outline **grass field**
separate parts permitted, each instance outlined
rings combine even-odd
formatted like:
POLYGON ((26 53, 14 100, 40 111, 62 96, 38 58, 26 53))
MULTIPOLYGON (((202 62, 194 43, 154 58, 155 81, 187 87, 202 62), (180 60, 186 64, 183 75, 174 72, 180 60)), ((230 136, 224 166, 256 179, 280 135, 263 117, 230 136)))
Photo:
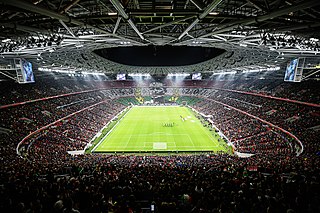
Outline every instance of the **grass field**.
POLYGON ((200 121, 189 108, 176 106, 134 106, 126 114, 110 132, 107 136, 103 138, 93 150, 93 152, 177 152, 186 152, 201 151, 205 152, 210 151, 225 151, 225 147, 219 144, 218 140, 219 136, 215 137, 210 130, 202 125, 200 121))

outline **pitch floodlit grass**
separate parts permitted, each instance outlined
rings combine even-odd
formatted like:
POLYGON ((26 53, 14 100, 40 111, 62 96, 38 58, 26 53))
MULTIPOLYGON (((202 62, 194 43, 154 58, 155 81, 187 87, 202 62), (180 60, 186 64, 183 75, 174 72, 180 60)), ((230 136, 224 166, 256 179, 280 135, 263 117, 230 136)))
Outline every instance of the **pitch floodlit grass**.
POLYGON ((137 106, 131 108, 127 113, 102 141, 98 145, 93 152, 152 152, 175 151, 225 151, 225 148, 218 143, 218 138, 214 137, 210 131, 201 124, 200 120, 198 120, 190 109, 186 107, 171 107, 173 106, 163 107, 137 106), (164 125, 170 123, 174 125, 171 127, 167 127, 164 125), (186 119, 184 122, 180 116, 186 119))

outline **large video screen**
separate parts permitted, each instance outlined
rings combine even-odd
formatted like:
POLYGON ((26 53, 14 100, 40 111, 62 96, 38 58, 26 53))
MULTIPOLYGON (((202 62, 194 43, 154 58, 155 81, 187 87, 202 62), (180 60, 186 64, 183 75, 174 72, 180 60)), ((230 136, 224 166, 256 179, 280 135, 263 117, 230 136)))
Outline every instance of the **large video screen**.
POLYGON ((202 78, 202 77, 201 73, 193 73, 192 76, 192 80, 201 80, 202 78))
POLYGON ((291 60, 287 65, 285 73, 284 81, 295 82, 296 71, 298 66, 298 61, 300 60, 296 59, 293 59, 295 60, 291 60))
POLYGON ((35 80, 32 65, 30 62, 22 58, 17 58, 19 59, 15 59, 15 64, 18 80, 19 83, 31 83, 35 82, 35 80))
POLYGON ((126 74, 120 73, 119 75, 118 73, 116 79, 119 80, 126 80, 126 74))

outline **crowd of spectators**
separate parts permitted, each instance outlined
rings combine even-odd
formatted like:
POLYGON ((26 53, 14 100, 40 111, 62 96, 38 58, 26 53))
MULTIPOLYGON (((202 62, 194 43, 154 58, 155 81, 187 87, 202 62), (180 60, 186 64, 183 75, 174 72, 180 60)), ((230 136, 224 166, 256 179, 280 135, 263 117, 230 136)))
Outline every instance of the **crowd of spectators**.
MULTIPOLYGON (((100 90, 113 88, 132 88, 136 84, 132 81, 89 81, 79 78, 61 78, 57 79, 54 77, 47 77, 45 78, 37 78, 36 83, 30 84, 25 84, 22 86, 16 83, 11 81, 7 81, 1 82, 1 88, 7 88, 0 91, 0 106, 3 105, 16 103, 31 100, 71 93, 77 93, 95 90, 100 90)), ((128 91, 119 91, 124 94, 128 93, 128 91)), ((133 94, 133 90, 129 92, 133 94)))
MULTIPOLYGON (((205 98, 194 107, 204 114, 211 115, 215 125, 233 142, 238 151, 256 154, 249 158, 241 158, 224 154, 170 155, 101 155, 97 154, 69 155, 66 151, 83 149, 93 136, 111 119, 126 106, 116 101, 117 97, 133 96, 133 89, 123 89, 95 91, 51 99, 3 109, 0 110, 1 131, 0 208, 1 212, 44 212, 48 213, 61 212, 151 212, 151 205, 155 205, 155 212, 286 212, 320 212, 319 136, 312 127, 319 125, 319 111, 311 107, 269 99, 213 89, 185 88, 180 90, 180 95, 195 96, 205 98), (294 141, 281 132, 251 117, 217 102, 229 105, 259 117, 288 130, 300 138, 306 148, 300 156, 296 156, 294 141), (34 135, 23 148, 24 158, 16 156, 16 144, 30 133, 40 128, 67 116, 67 118, 34 135), (80 111, 72 116, 68 115, 80 111)), ((96 88, 96 86, 70 85, 73 89, 53 90, 49 88, 42 90, 41 85, 38 93, 5 100, 4 104, 19 101, 96 88)), ((5 94, 6 98, 12 96, 5 94)))
MULTIPOLYGON (((317 129, 312 129, 320 124, 320 120, 319 107, 315 107, 306 105, 287 102, 279 100, 269 99, 264 97, 256 96, 224 91, 218 91, 215 96, 210 96, 209 98, 229 105, 242 110, 256 116, 280 127, 290 132, 296 136, 302 141, 306 140, 305 132, 309 132, 310 136, 307 136, 307 138, 312 135, 316 135, 317 139, 314 141, 319 141, 320 137, 317 133, 317 129)), ((307 146, 308 146, 308 143, 302 142, 307 146)))
POLYGON ((284 98, 312 103, 320 103, 320 98, 318 94, 320 93, 319 85, 319 81, 315 80, 302 81, 298 83, 286 82, 281 78, 273 77, 271 76, 267 77, 266 75, 265 79, 261 79, 256 77, 251 77, 239 76, 235 78, 216 79, 199 81, 199 80, 194 81, 190 80, 189 81, 185 81, 177 85, 173 82, 166 84, 172 87, 178 86, 184 88, 220 88, 233 90, 244 91, 284 98))
POLYGON ((253 154, 268 153, 294 153, 295 143, 289 142, 287 138, 279 131, 260 121, 240 112, 233 110, 223 105, 214 102, 209 99, 203 101, 196 104, 195 108, 205 114, 212 116, 212 120, 214 124, 229 140, 233 144, 236 149, 236 151, 249 153, 253 154))
MULTIPOLYGON (((317 133, 320 120, 319 107, 296 103, 259 96, 218 89, 204 88, 190 88, 186 89, 181 89, 184 95, 195 96, 200 96, 207 99, 205 101, 198 103, 196 107, 199 106, 199 111, 209 109, 205 113, 215 116, 216 121, 232 140, 238 135, 234 130, 231 135, 227 133, 233 128, 241 130, 243 123, 248 119, 243 119, 244 114, 230 110, 225 106, 223 104, 233 107, 258 117, 264 120, 280 127, 296 136, 307 146, 318 147, 313 151, 316 152, 319 150, 319 146, 313 144, 307 143, 308 138, 312 137, 314 141, 320 141, 320 134, 317 133), (227 118, 235 119, 236 122, 229 122, 227 118), (217 106, 220 110, 216 109, 217 106)), ((260 127, 255 124, 257 122, 255 118, 253 123, 253 127, 247 129, 247 131, 259 131, 260 127)), ((249 127, 251 124, 243 126, 249 127)))
MULTIPOLYGON (((221 88, 234 90, 245 91, 285 98, 313 103, 318 103, 320 102, 318 81, 314 80, 304 81, 294 84, 289 82, 285 82, 280 78, 275 78, 271 76, 264 79, 255 78, 243 76, 238 76, 237 78, 214 80, 199 80, 195 81, 191 80, 186 80, 177 84, 174 80, 164 79, 163 86, 170 87, 193 88, 221 88)), ((20 85, 10 81, 4 82, 1 83, 3 87, 8 89, 0 91, 0 105, 15 103, 35 99, 69 93, 86 91, 91 90, 107 88, 130 88, 138 86, 136 82, 131 80, 125 81, 91 81, 80 78, 68 77, 48 76, 45 78, 36 78, 36 84, 27 84, 22 87, 20 85)), ((139 86, 148 87, 152 82, 151 80, 147 80, 139 86)))
POLYGON ((1 208, 6 208, 8 212, 67 212, 62 210, 68 205, 81 212, 150 212, 150 204, 155 205, 156 212, 319 212, 319 166, 319 160, 313 161, 300 157, 268 154, 268 155, 256 156, 246 159, 225 155, 141 156, 94 155, 72 156, 59 153, 54 161, 47 161, 44 155, 42 161, 31 162, 15 159, 14 164, 5 160, 1 170, 1 179, 3 183, 1 190, 2 197, 0 202, 1 208))
POLYGON ((71 117, 66 120, 52 126, 47 130, 41 132, 41 136, 34 141, 32 145, 28 149, 28 160, 33 159, 38 160, 36 157, 46 156, 47 159, 49 159, 49 155, 54 154, 49 160, 54 160, 57 156, 52 150, 59 153, 64 153, 70 151, 84 150, 94 137, 114 116, 126 107, 117 103, 113 103, 109 102, 104 102, 89 110, 86 110, 71 117))
POLYGON ((282 135, 278 132, 270 131, 269 131, 261 133, 233 142, 235 143, 235 147, 237 147, 237 151, 246 153, 246 152, 258 154, 268 154, 277 152, 278 153, 285 154, 289 154, 293 152, 294 147, 295 143, 291 144, 291 142, 287 139, 285 135, 282 135))
POLYGON ((320 98, 318 94, 320 93, 319 86, 319 82, 316 80, 303 81, 295 84, 291 82, 284 82, 283 79, 276 79, 273 78, 269 79, 247 79, 249 80, 240 79, 233 81, 226 81, 222 88, 236 90, 253 92, 257 93, 270 95, 272 96, 285 98, 307 102, 312 103, 320 103, 320 98))

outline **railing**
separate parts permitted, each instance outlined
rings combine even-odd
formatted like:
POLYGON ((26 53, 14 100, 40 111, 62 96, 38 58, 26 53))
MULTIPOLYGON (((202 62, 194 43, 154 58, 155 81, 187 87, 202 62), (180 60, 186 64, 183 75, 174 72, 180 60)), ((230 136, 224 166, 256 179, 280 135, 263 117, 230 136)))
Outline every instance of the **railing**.
MULTIPOLYGON (((113 88, 107 87, 106 88, 102 88, 90 90, 78 91, 80 92, 67 93, 59 95, 45 97, 37 99, 10 104, 8 104, 0 106, 0 109, 3 109, 31 103, 42 101, 44 101, 57 98, 64 97, 81 94, 99 91, 105 90, 120 89, 133 89, 130 87, 117 87, 113 88)), ((320 104, 319 104, 304 102, 296 100, 289 99, 277 97, 250 92, 242 91, 227 89, 211 87, 201 87, 201 88, 206 89, 213 89, 225 91, 232 92, 249 95, 262 97, 266 98, 271 99, 298 104, 303 105, 320 108, 320 104)), ((186 87, 181 86, 179 87, 165 87, 168 88, 199 88, 199 87, 194 86, 190 86, 186 87)), ((138 87, 141 88, 150 88, 148 87, 138 87)), ((192 94, 188 94, 192 96, 194 95, 192 94)))
POLYGON ((86 110, 93 108, 98 105, 103 104, 101 103, 106 103, 106 101, 103 101, 99 102, 90 106, 84 108, 80 110, 70 114, 51 123, 38 129, 37 130, 32 132, 21 140, 18 144, 16 148, 16 153, 20 156, 22 157, 20 152, 20 148, 21 146, 26 144, 26 141, 42 131, 47 129, 52 126, 69 118, 86 110))
POLYGON ((268 125, 277 129, 293 138, 297 142, 300 147, 300 150, 295 154, 298 156, 304 151, 304 147, 302 143, 296 136, 284 129, 276 125, 269 122, 254 115, 248 113, 244 111, 229 105, 215 100, 209 99, 207 100, 209 100, 222 105, 230 108, 248 116, 260 121, 268 125))

